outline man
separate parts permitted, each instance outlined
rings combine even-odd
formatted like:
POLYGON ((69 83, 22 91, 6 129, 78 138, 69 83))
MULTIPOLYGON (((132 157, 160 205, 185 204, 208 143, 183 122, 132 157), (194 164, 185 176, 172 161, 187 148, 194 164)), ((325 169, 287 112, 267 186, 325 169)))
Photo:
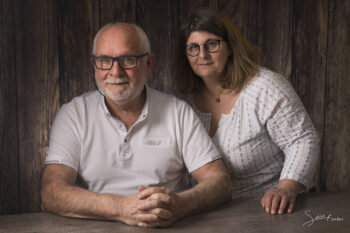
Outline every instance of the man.
POLYGON ((146 80, 150 76, 154 63, 154 55, 150 53, 150 45, 147 37, 141 28, 135 25, 123 23, 105 25, 95 36, 92 60, 95 70, 95 80, 99 91, 90 92, 74 99, 69 103, 63 106, 57 115, 51 131, 50 144, 43 173, 41 186, 42 209, 65 216, 75 217, 113 220, 143 227, 168 226, 177 219, 220 204, 229 199, 231 194, 231 182, 219 154, 198 119, 189 106, 174 97, 166 95, 147 87, 146 80), (183 191, 181 179, 186 167, 199 184, 192 189, 183 191), (82 183, 79 187, 75 185, 78 179, 82 183))

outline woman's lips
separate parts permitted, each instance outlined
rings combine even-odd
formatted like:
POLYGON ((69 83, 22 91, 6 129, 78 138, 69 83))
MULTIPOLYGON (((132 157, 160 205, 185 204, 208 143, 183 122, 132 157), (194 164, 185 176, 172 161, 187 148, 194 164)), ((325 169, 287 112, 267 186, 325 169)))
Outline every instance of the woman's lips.
POLYGON ((201 65, 210 65, 215 63, 212 62, 204 62, 200 63, 197 64, 201 65))

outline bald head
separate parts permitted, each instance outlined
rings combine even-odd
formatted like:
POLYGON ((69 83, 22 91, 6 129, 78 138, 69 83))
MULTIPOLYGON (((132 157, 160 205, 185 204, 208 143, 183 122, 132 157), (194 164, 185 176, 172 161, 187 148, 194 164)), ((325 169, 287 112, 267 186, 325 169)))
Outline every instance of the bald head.
POLYGON ((135 24, 123 23, 112 23, 104 26, 96 33, 93 44, 93 49, 92 54, 96 55, 97 44, 100 39, 102 39, 112 37, 118 37, 126 39, 127 42, 130 43, 138 49, 140 53, 150 53, 151 51, 149 39, 145 33, 142 28, 135 24))

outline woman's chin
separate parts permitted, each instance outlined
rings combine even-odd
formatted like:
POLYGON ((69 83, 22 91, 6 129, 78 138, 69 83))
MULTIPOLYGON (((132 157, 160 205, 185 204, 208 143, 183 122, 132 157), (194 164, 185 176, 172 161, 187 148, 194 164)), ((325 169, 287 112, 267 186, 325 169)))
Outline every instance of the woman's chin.
POLYGON ((205 80, 208 79, 214 79, 219 76, 215 73, 211 72, 202 72, 198 74, 197 72, 197 74, 198 76, 205 80))

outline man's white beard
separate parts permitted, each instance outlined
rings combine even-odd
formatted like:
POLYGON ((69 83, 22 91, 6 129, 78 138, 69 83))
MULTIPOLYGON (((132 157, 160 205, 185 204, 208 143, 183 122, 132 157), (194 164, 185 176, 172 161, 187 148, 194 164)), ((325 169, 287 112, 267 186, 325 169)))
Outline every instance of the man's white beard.
POLYGON ((111 88, 107 88, 103 91, 104 95, 110 99, 115 103, 126 100, 127 99, 131 96, 132 92, 132 88, 129 86, 130 87, 123 88, 123 90, 122 91, 118 90, 114 90, 117 88, 113 88, 113 91, 111 88))
POLYGON ((133 88, 128 85, 127 87, 123 87, 107 88, 105 87, 109 84, 116 83, 130 82, 128 78, 116 78, 118 79, 110 80, 105 80, 104 79, 103 84, 105 86, 101 87, 100 83, 96 82, 98 87, 98 88, 103 95, 111 100, 115 103, 126 100, 127 99, 131 96, 133 92, 133 88))

